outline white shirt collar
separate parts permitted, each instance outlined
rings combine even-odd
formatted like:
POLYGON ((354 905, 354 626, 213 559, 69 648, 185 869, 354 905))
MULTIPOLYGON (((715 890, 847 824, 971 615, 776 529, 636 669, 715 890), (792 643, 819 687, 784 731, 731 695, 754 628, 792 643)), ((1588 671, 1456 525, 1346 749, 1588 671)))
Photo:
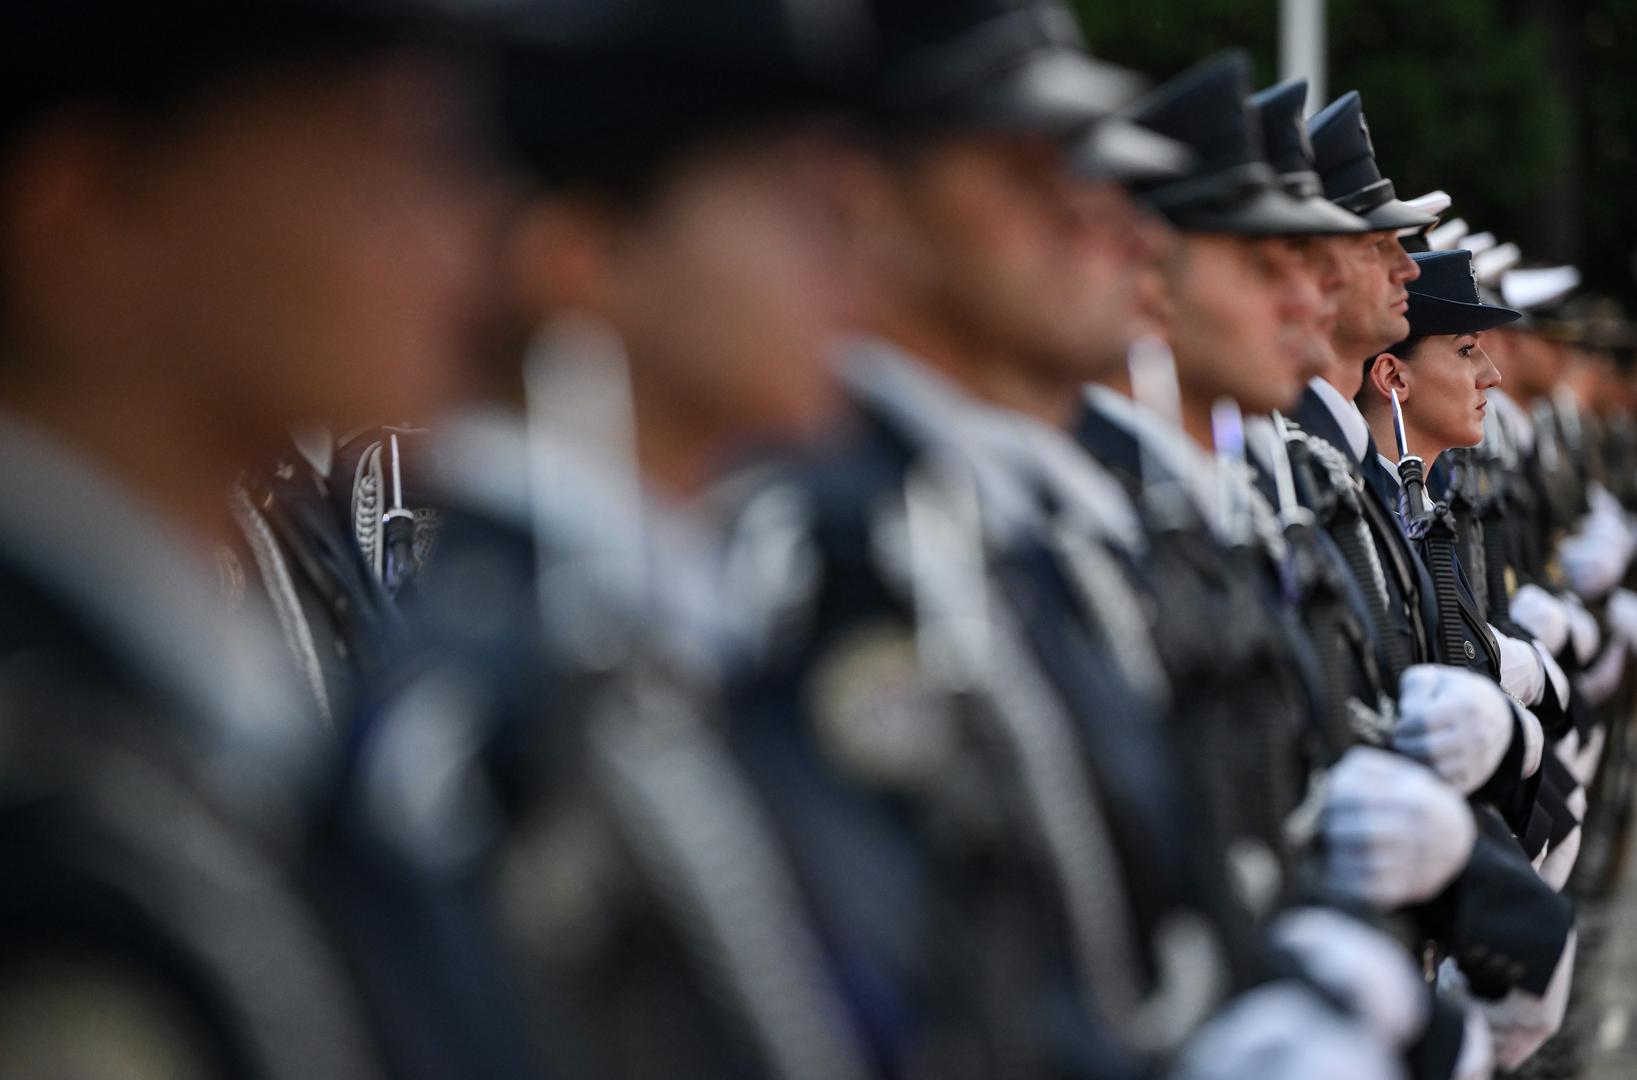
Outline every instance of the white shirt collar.
POLYGON ((1315 376, 1309 383, 1310 387, 1329 410, 1341 428, 1354 462, 1362 463, 1368 450, 1370 435, 1368 424, 1354 402, 1347 399, 1330 382, 1315 376))
POLYGON ((1398 463, 1385 455, 1378 452, 1377 456, 1378 460, 1392 478, 1396 485, 1402 486, 1402 481, 1399 472, 1398 463))

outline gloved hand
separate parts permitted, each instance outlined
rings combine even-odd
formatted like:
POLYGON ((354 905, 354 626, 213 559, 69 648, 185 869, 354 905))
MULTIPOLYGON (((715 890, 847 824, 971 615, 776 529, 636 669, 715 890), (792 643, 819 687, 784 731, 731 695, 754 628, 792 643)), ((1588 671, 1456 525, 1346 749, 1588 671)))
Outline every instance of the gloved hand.
POLYGON ((1389 1048, 1403 1049, 1420 1036, 1428 1021, 1429 1009, 1422 972, 1400 942, 1390 936, 1333 909, 1313 907, 1290 910, 1278 917, 1269 930, 1273 942, 1293 957, 1308 976, 1345 1006, 1389 1048))
POLYGON ((1542 653, 1531 642, 1511 637, 1491 626, 1500 654, 1497 658, 1500 670, 1500 686, 1526 706, 1536 706, 1544 699, 1546 672, 1542 653))
POLYGON ((1320 828, 1325 850, 1324 873, 1326 882, 1341 893, 1366 900, 1381 910, 1390 910, 1435 896, 1466 867, 1476 838, 1476 823, 1462 795, 1420 764, 1390 752, 1363 746, 1351 749, 1332 770, 1320 828))
POLYGON ((1613 632, 1625 641, 1628 647, 1637 650, 1637 594, 1622 588, 1616 590, 1610 595, 1607 607, 1607 613, 1613 632))
POLYGON ((1549 851, 1538 870, 1540 877, 1556 891, 1561 892, 1569 879, 1581 849, 1582 829, 1577 825, 1558 845, 1549 851))
POLYGON ((1611 630, 1607 645, 1590 665, 1586 666, 1575 686, 1575 691, 1595 708, 1607 702, 1619 688, 1625 669, 1629 645, 1617 627, 1611 630))
POLYGON ((1574 816, 1576 822, 1583 822, 1589 808, 1587 793, 1583 786, 1577 786, 1565 799, 1565 806, 1574 816))
POLYGON ((1568 768, 1576 760, 1581 749, 1579 731, 1571 727, 1553 746, 1553 751, 1561 762, 1568 768))
POLYGON ((1624 553, 1604 540, 1594 536, 1577 535, 1563 540, 1559 549, 1560 561, 1569 584, 1576 594, 1587 600, 1595 600, 1604 596, 1622 579, 1627 561, 1624 553))
MULTIPOLYGON (((1540 657, 1542 668, 1546 681, 1555 692, 1558 701, 1567 707, 1571 699, 1571 685, 1567 674, 1555 658, 1547 652, 1537 640, 1529 642, 1540 657)), ((1541 699, 1544 700, 1544 688, 1541 699)))
POLYGON ((1404 1074, 1400 1062, 1361 1027, 1342 1018, 1302 986, 1289 982, 1269 984, 1243 995, 1203 1028, 1184 1048, 1167 1080, 1313 1080, 1399 1080, 1404 1074))
POLYGON ((1472 999, 1465 978, 1453 961, 1447 960, 1438 968, 1439 991, 1454 1000, 1475 1005, 1484 1015, 1494 1037, 1496 1065, 1504 1071, 1516 1070, 1561 1028, 1574 967, 1577 940, 1575 931, 1571 930, 1564 950, 1544 995, 1539 997, 1516 989, 1497 1002, 1472 999))
POLYGON ((1526 778, 1533 776, 1541 766, 1545 748, 1545 736, 1538 717, 1526 709, 1514 708, 1513 715, 1518 725, 1524 741, 1523 755, 1520 770, 1521 777, 1526 778))
POLYGON ((1606 740, 1606 732, 1602 725, 1593 728, 1576 760, 1571 766, 1571 772, 1582 785, 1589 785, 1597 773, 1606 740))
POLYGON ((1420 664, 1407 669, 1401 678, 1399 702, 1400 719, 1391 737, 1394 749, 1428 766, 1463 794, 1470 794, 1485 784, 1499 767, 1513 739, 1516 726, 1511 702, 1493 681, 1474 672, 1445 665, 1420 664))
POLYGON ((1494 1038, 1482 1011, 1469 1004, 1466 1008, 1464 1033, 1456 1064, 1449 1080, 1490 1080, 1495 1069, 1494 1038))
POLYGON ((1545 590, 1534 584, 1524 584, 1519 588, 1510 605, 1510 614, 1513 621, 1545 646, 1549 653, 1559 655, 1568 642, 1571 631, 1571 618, 1568 606, 1545 590))
POLYGON ((1582 522, 1578 531, 1560 544, 1558 553, 1566 578, 1575 593, 1587 600, 1600 599, 1619 583, 1633 554, 1634 540, 1631 529, 1617 500, 1601 486, 1595 486, 1589 493, 1591 511, 1582 522))
POLYGON ((1583 667, 1590 664, 1596 657, 1601 644, 1601 631, 1596 619, 1573 594, 1568 594, 1564 601, 1570 617, 1570 638, 1577 664, 1583 667))
POLYGON ((1592 510, 1580 523, 1580 529, 1558 545, 1558 558, 1572 590, 1589 601, 1603 597, 1626 576, 1626 569, 1637 546, 1637 540, 1617 499, 1599 484, 1594 484, 1588 496, 1592 510))

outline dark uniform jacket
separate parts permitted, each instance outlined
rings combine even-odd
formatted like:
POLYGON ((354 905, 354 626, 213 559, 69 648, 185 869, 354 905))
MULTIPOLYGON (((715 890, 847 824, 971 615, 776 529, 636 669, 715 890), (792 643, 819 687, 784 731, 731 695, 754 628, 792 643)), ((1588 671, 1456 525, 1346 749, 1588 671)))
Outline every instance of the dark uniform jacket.
POLYGON ((302 843, 328 740, 286 681, 281 650, 254 623, 227 615, 209 578, 149 514, 48 438, 0 421, 0 508, 0 833, 0 953, 11 976, 34 972, 34 993, 92 992, 108 1022, 44 1035, 76 1045, 119 1044, 121 985, 128 983, 142 1028, 206 1075, 272 1077, 370 1077, 384 1074, 362 987, 351 975, 305 876, 302 843), (155 1002, 171 1010, 156 1021, 155 1002))

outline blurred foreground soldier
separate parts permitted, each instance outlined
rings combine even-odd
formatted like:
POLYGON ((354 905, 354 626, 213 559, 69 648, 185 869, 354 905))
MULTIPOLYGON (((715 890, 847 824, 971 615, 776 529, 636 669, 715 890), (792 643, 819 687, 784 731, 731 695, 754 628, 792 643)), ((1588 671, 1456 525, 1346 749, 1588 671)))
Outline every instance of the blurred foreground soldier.
POLYGON ((1168 691, 1118 558, 1142 558, 1139 522, 1121 491, 1062 437, 1085 379, 1124 353, 1137 329, 1136 275, 1162 254, 1168 235, 1129 198, 1121 179, 1175 174, 1188 160, 1175 146, 1105 115, 1129 90, 1079 51, 1057 6, 894 4, 876 167, 858 204, 865 333, 848 352, 844 372, 857 414, 832 451, 785 471, 762 498, 792 505, 810 559, 760 672, 746 683, 734 727, 743 746, 784 781, 772 795, 859 983, 892 994, 870 1011, 871 1032, 930 1075, 1273 1076, 1395 1074, 1381 1047, 1299 982, 1275 980, 1196 831, 1159 712, 1168 691), (867 858, 841 843, 838 822, 853 821, 867 858))
POLYGON ((826 353, 845 307, 831 198, 840 151, 833 131, 861 13, 830 4, 810 22, 764 0, 696 4, 597 2, 524 4, 500 76, 500 104, 519 184, 503 254, 504 339, 482 368, 483 399, 432 432, 431 475, 412 476, 442 516, 438 549, 404 608, 411 642, 361 729, 347 830, 371 849, 367 860, 333 868, 390 897, 413 895, 399 883, 431 876, 439 887, 393 912, 419 954, 391 959, 404 982, 425 962, 461 968, 479 956, 517 975, 546 1075, 593 1078, 756 1076, 848 1080, 873 1073, 885 1051, 864 1044, 769 811, 714 722, 723 667, 746 645, 755 611, 729 590, 706 491, 752 448, 797 438, 825 422, 836 399, 826 353), (450 921, 436 897, 475 897, 486 919, 450 921))
POLYGON ((298 860, 308 798, 326 762, 320 720, 305 706, 268 618, 252 604, 226 616, 214 587, 212 552, 235 528, 222 495, 239 472, 279 452, 291 423, 320 416, 344 424, 431 408, 448 390, 479 238, 467 164, 475 160, 468 82, 443 22, 401 4, 329 2, 190 5, 180 14, 90 1, 8 7, 0 20, 0 578, 0 869, 0 1073, 9 1077, 374 1077, 391 1068, 381 1051, 391 1039, 307 894, 298 860))

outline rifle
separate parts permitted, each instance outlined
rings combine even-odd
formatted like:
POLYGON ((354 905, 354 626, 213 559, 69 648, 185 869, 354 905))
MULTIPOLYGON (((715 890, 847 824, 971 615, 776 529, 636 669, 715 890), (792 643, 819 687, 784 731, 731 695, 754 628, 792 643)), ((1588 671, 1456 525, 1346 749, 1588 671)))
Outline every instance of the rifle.
MULTIPOLYGON (((1278 504, 1276 508, 1289 551, 1288 570, 1291 592, 1301 612, 1317 655, 1326 698, 1319 710, 1327 760, 1336 760, 1358 739, 1380 746, 1385 740, 1384 724, 1367 722, 1354 710, 1352 688, 1355 671, 1362 671, 1368 693, 1379 701, 1383 691, 1373 645, 1365 627, 1346 599, 1345 572, 1322 549, 1316 517, 1298 498, 1295 471, 1289 454, 1293 439, 1282 414, 1273 412, 1268 449, 1278 504)), ((1382 595, 1377 592, 1376 601, 1385 604, 1382 595)))
MULTIPOLYGON (((1304 504, 1314 508, 1319 524, 1327 531, 1340 550, 1365 599, 1368 615, 1378 629, 1384 666, 1378 674, 1383 686, 1395 688, 1402 673, 1416 660, 1415 642, 1396 635, 1388 605, 1391 598, 1387 584, 1387 571, 1374 542, 1361 487, 1341 452, 1321 441, 1317 447, 1306 433, 1284 421, 1283 415, 1275 414, 1285 439, 1293 481, 1304 504)), ((1406 595, 1412 586, 1408 566, 1395 564, 1392 569, 1406 595)), ((1425 638, 1417 609, 1410 605, 1405 614, 1419 639, 1425 638)))
POLYGON ((1508 505, 1511 491, 1510 474, 1516 470, 1516 449, 1511 443, 1510 434, 1493 414, 1486 414, 1477 470, 1479 482, 1479 517, 1482 523, 1485 593, 1489 612, 1509 612, 1513 581, 1516 576, 1512 527, 1508 505))
MULTIPOLYGON (((1225 992, 1228 978, 1220 945, 1203 918, 1175 910, 1157 922, 1150 944, 1156 962, 1148 991, 1126 869, 1078 728, 1088 720, 1072 713, 1033 651, 1029 611, 1014 603, 993 579, 974 476, 954 454, 933 451, 912 471, 905 488, 909 568, 917 650, 923 679, 949 704, 952 714, 971 722, 984 743, 1000 748, 1011 796, 1062 900, 1080 992, 1114 1037, 1138 1053, 1170 1052, 1196 1028, 1225 992)), ((1061 640, 1064 626, 1033 627, 1061 640)))
POLYGON ((1499 617, 1505 619, 1505 594, 1501 594, 1494 600, 1490 598, 1486 539, 1482 515, 1481 472, 1471 448, 1456 448, 1449 451, 1452 468, 1448 504, 1455 523, 1458 556, 1467 573, 1470 586, 1479 617, 1491 622, 1497 621, 1494 605, 1497 601, 1501 606, 1499 617))
MULTIPOLYGON (((1237 492, 1222 487, 1218 536, 1183 493, 1183 480, 1163 465, 1146 439, 1139 438, 1139 497, 1152 528, 1145 566, 1156 617, 1154 631, 1175 695, 1173 714, 1181 743, 1190 749, 1185 762, 1223 850, 1246 853, 1249 839, 1264 843, 1274 872, 1257 872, 1247 858, 1234 862, 1243 895, 1252 908, 1262 908, 1276 897, 1270 890, 1292 865, 1294 849, 1311 840, 1311 834, 1289 835, 1286 827, 1302 800, 1299 777, 1301 722, 1295 718, 1300 691, 1295 686, 1287 649, 1257 587, 1265 555, 1251 543, 1253 531, 1237 492)), ((1181 432, 1174 362, 1166 345, 1155 342, 1132 350, 1128 358, 1134 400, 1165 420, 1180 442, 1181 432)), ((1234 422, 1226 411, 1218 412, 1220 457, 1232 458, 1234 422)))

